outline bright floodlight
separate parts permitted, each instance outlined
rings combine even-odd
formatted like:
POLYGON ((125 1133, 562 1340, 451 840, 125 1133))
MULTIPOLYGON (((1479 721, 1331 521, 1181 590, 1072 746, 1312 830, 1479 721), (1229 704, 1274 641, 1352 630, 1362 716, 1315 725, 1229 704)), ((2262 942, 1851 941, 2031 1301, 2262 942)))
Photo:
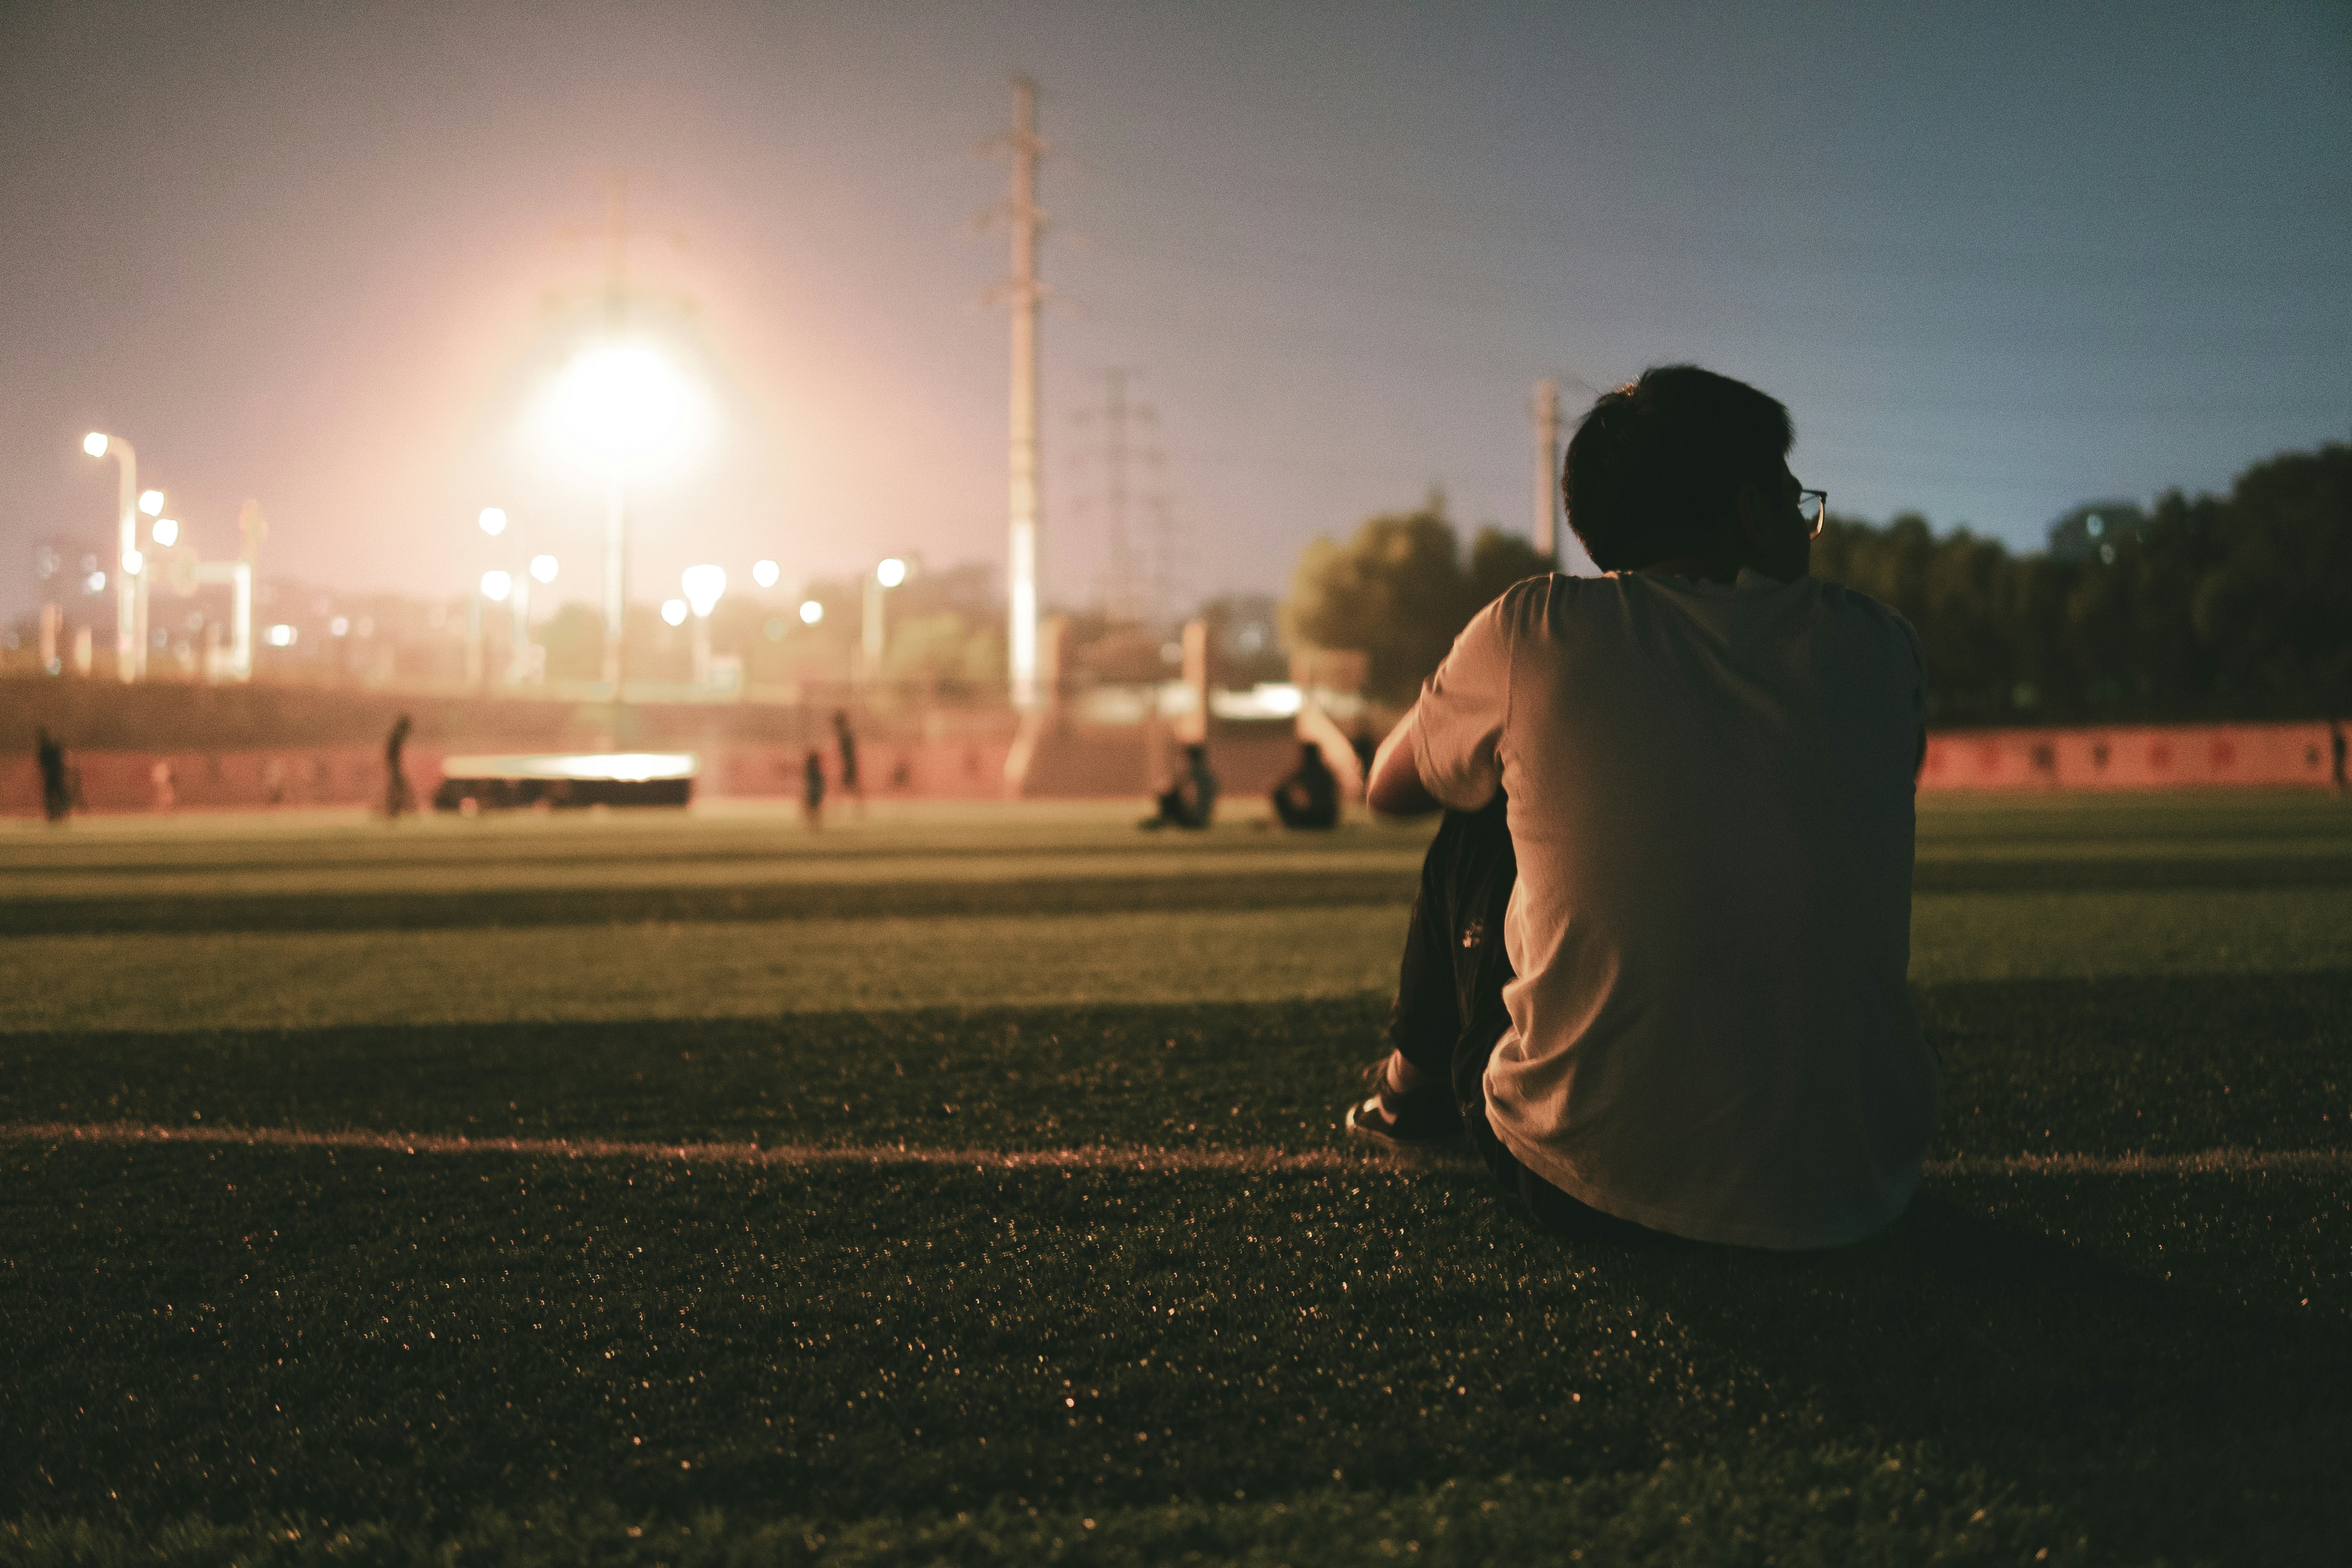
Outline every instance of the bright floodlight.
POLYGON ((613 476, 632 476, 664 466, 683 456, 698 436, 705 418, 698 390, 668 359, 647 344, 622 342, 590 349, 562 370, 551 390, 544 411, 558 444, 576 461, 613 476))
POLYGON ((110 437, 104 433, 93 431, 85 436, 83 448, 87 454, 94 458, 104 457, 110 445, 110 437))
POLYGON ((898 557, 887 558, 878 563, 876 573, 877 580, 884 588, 897 587, 906 580, 908 568, 905 562, 898 557))
POLYGON ((513 588, 513 580, 509 574, 501 570, 492 570, 485 573, 480 581, 480 588, 484 596, 494 603, 503 603, 513 588))
POLYGON ((125 552, 122 559, 122 567, 127 574, 136 575, 143 569, 144 560, 142 552, 135 548, 125 552))
POLYGON ((823 620, 824 613, 823 604, 812 599, 803 602, 799 607, 799 617, 805 626, 815 626, 823 620))
POLYGON ((501 508, 490 507, 482 510, 478 517, 478 525, 487 535, 496 537, 504 531, 508 521, 507 516, 501 508))
POLYGON ((171 547, 176 543, 179 533, 179 525, 175 520, 168 518, 160 518, 153 523, 152 531, 154 541, 159 546, 171 547))
POLYGON ((688 568, 682 574, 681 585, 697 616, 708 616, 725 590, 726 574, 722 568, 714 564, 698 564, 688 568))
POLYGON ((149 489, 142 492, 138 502, 139 510, 152 518, 160 515, 165 503, 164 493, 159 489, 149 489))
POLYGON ((674 598, 664 602, 660 611, 663 620, 673 627, 681 626, 688 616, 688 607, 685 600, 674 598))
POLYGON ((778 563, 772 560, 761 560, 755 563, 752 569, 752 576, 756 584, 762 589, 773 587, 780 579, 780 569, 778 563))
POLYGON ((533 557, 529 569, 532 578, 542 584, 551 584, 558 574, 558 561, 553 555, 541 553, 533 557))

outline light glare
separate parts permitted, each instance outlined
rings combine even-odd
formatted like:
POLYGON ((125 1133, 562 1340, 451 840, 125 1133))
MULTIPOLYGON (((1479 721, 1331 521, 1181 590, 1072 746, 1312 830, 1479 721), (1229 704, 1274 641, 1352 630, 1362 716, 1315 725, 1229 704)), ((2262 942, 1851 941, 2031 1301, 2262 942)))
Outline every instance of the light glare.
POLYGON ((722 568, 714 564, 698 564, 688 568, 682 574, 681 585, 696 616, 708 616, 723 593, 726 585, 726 574, 722 568))
POLYGON ((558 574, 558 561, 553 555, 541 553, 533 557, 530 564, 530 572, 532 578, 542 584, 551 584, 558 574))
POLYGON ((142 493, 138 501, 139 510, 152 518, 160 515, 165 503, 164 493, 159 489, 148 489, 142 493))
POLYGON ((496 537, 504 531, 508 521, 507 515, 501 508, 490 507, 482 510, 478 517, 478 525, 487 535, 496 537))
POLYGON ((772 588, 780 579, 780 569, 778 563, 772 560, 761 560, 755 563, 752 571, 752 576, 756 584, 762 589, 772 588))
POLYGON ((814 626, 823 621, 824 611, 823 604, 812 599, 803 602, 799 607, 799 618, 805 625, 814 626))
POLYGON ((281 623, 269 626, 265 632, 265 640, 269 647, 284 648, 292 646, 297 639, 297 630, 293 626, 281 623))
POLYGON ((175 520, 168 518, 159 518, 152 526, 152 536, 157 545, 169 548, 176 544, 179 534, 179 525, 175 520))
POLYGON ((660 611, 663 620, 668 625, 674 627, 683 625, 688 613, 688 606, 683 599, 673 598, 664 602, 660 611))
POLYGON ((141 573, 144 564, 144 558, 142 552, 134 548, 124 552, 122 560, 122 567, 126 574, 134 576, 141 573))
POLYGON ((633 477, 670 466, 684 458, 698 437, 706 418, 699 392, 667 357, 644 343, 620 342, 588 350, 570 363, 552 384, 545 408, 552 437, 564 456, 609 478, 633 477))
POLYGON ((503 603, 513 587, 513 580, 509 573, 494 569, 485 573, 480 581, 481 593, 493 603, 503 603))
POLYGON ((877 567, 877 579, 884 588, 895 587, 901 584, 907 578, 907 565, 903 560, 895 557, 883 560, 877 567))
POLYGON ((83 448, 87 455, 96 458, 104 457, 110 445, 110 437, 104 433, 93 431, 85 436, 83 448))

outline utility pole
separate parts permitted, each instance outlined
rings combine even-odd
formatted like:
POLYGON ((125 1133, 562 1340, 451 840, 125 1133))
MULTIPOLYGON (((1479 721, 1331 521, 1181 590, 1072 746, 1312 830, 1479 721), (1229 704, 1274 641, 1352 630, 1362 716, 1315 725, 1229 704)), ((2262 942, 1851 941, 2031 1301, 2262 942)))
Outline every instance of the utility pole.
POLYGON ((1008 645, 1011 699, 1016 708, 1026 711, 1038 706, 1038 553, 1041 514, 1040 468, 1039 320, 1043 289, 1038 277, 1040 239, 1045 216, 1036 203, 1038 162, 1045 146, 1035 131, 1036 87, 1026 76, 1014 78, 1014 121, 1012 132, 991 142, 1011 153, 1010 197, 1001 211, 1009 226, 1011 272, 1001 291, 1012 310, 1009 437, 1008 645))
POLYGON ((1535 468, 1532 493, 1532 543, 1559 569, 1560 561, 1559 515, 1561 501, 1559 383, 1549 376, 1536 383, 1532 407, 1535 468))

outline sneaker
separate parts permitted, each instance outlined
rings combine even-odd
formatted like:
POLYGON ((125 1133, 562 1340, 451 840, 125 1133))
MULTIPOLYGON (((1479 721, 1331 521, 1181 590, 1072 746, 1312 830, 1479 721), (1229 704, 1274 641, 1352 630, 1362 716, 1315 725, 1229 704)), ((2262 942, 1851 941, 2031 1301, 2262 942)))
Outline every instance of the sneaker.
POLYGON ((1460 1119, 1444 1087, 1432 1084, 1409 1093, 1398 1092, 1387 1084, 1387 1057, 1382 1058, 1367 1068, 1363 1079, 1372 1092, 1365 1099, 1349 1106, 1344 1122, 1349 1132, 1377 1145, 1398 1149, 1421 1149, 1449 1146, 1459 1141, 1462 1132, 1460 1119))

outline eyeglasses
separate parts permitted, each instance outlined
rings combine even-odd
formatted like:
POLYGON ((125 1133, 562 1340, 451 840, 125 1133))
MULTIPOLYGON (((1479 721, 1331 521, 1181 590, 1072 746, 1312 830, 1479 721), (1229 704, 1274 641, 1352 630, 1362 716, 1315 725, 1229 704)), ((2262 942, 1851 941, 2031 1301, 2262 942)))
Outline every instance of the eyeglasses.
POLYGON ((1801 489, 1797 497, 1797 505, 1800 515, 1807 524, 1810 537, 1818 537, 1824 524, 1826 514, 1827 491, 1820 489, 1801 489))

